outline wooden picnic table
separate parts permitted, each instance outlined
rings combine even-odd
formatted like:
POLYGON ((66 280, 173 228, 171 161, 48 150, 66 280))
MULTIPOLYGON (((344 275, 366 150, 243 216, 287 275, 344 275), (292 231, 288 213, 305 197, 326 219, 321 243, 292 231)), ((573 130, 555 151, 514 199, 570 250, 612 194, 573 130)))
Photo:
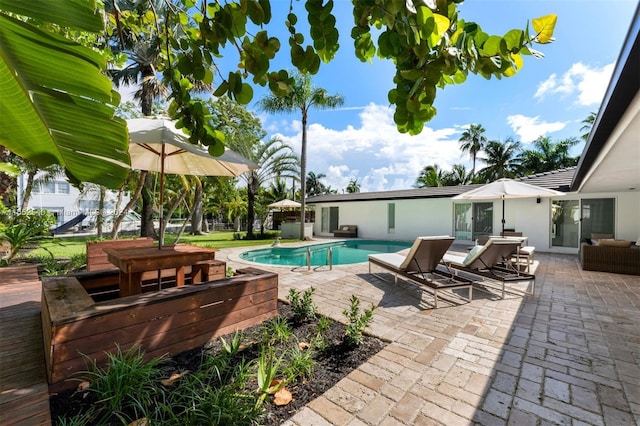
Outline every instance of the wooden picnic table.
POLYGON ((118 249, 108 248, 104 249, 109 261, 120 269, 119 283, 120 297, 139 294, 141 293, 143 273, 147 271, 157 271, 165 269, 176 269, 176 286, 183 286, 185 282, 185 267, 191 266, 191 277, 193 284, 208 280, 209 274, 209 262, 215 258, 215 249, 183 244, 173 246, 166 246, 161 249, 157 247, 142 247, 118 249))

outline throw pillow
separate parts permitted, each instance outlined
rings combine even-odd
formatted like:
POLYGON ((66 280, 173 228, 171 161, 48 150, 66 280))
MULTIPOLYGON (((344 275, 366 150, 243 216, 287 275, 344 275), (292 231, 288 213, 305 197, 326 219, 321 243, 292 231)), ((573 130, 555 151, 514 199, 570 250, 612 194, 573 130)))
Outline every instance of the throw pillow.
POLYGON ((640 236, 639 236, 635 244, 637 245, 635 246, 640 246, 640 236))
POLYGON ((615 247, 622 247, 626 248, 630 247, 632 243, 631 241, 623 240, 605 239, 601 239, 599 244, 600 246, 615 247))
POLYGON ((473 247, 465 258, 463 262, 463 264, 467 264, 467 263, 470 259, 474 258, 476 254, 480 251, 484 249, 484 246, 478 245, 473 247))

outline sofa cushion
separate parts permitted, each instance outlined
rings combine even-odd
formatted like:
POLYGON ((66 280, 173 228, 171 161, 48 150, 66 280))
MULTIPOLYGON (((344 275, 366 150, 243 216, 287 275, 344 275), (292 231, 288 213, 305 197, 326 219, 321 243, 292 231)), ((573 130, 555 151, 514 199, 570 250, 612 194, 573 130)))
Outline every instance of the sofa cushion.
POLYGON ((627 248, 631 246, 632 242, 630 241, 624 240, 604 239, 600 239, 599 241, 599 245, 605 247, 622 247, 627 248))

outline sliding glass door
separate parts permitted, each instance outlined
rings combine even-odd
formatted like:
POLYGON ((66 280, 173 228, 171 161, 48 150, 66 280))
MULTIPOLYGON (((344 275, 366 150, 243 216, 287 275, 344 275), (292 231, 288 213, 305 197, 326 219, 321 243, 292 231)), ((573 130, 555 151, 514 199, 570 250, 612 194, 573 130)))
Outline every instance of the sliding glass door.
POLYGON ((581 230, 580 239, 591 238, 591 234, 607 234, 614 235, 615 231, 614 223, 615 213, 615 200, 612 198, 601 198, 597 199, 585 199, 581 200, 581 230))
POLYGON ((454 237, 459 240, 475 241, 480 235, 493 235, 493 203, 481 202, 477 203, 454 203, 454 237))
POLYGON ((593 233, 615 235, 615 198, 599 198, 597 199, 567 200, 553 200, 552 205, 552 218, 551 241, 553 247, 568 247, 577 248, 582 239, 590 238, 593 233))
POLYGON ((339 221, 338 215, 339 211, 339 207, 322 207, 321 212, 321 233, 330 233, 337 229, 338 229, 339 221))

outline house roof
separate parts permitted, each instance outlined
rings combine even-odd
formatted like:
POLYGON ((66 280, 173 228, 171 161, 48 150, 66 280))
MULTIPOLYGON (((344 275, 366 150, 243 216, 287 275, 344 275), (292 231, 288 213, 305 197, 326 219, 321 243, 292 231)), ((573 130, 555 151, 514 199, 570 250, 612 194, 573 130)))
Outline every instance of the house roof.
POLYGON ((609 85, 578 164, 578 168, 571 186, 572 191, 587 192, 606 192, 632 190, 640 191, 640 146, 639 142, 640 128, 640 17, 640 4, 639 4, 619 56, 609 85))
MULTIPOLYGON (((438 187, 432 187, 403 190, 368 192, 345 194, 331 194, 314 196, 309 198, 305 203, 310 204, 340 202, 386 200, 416 199, 433 198, 449 198, 482 186, 482 184, 475 184, 473 185, 465 185, 438 187)), ((555 171, 542 173, 516 179, 530 184, 561 191, 568 191, 576 168, 572 167, 555 171)))

